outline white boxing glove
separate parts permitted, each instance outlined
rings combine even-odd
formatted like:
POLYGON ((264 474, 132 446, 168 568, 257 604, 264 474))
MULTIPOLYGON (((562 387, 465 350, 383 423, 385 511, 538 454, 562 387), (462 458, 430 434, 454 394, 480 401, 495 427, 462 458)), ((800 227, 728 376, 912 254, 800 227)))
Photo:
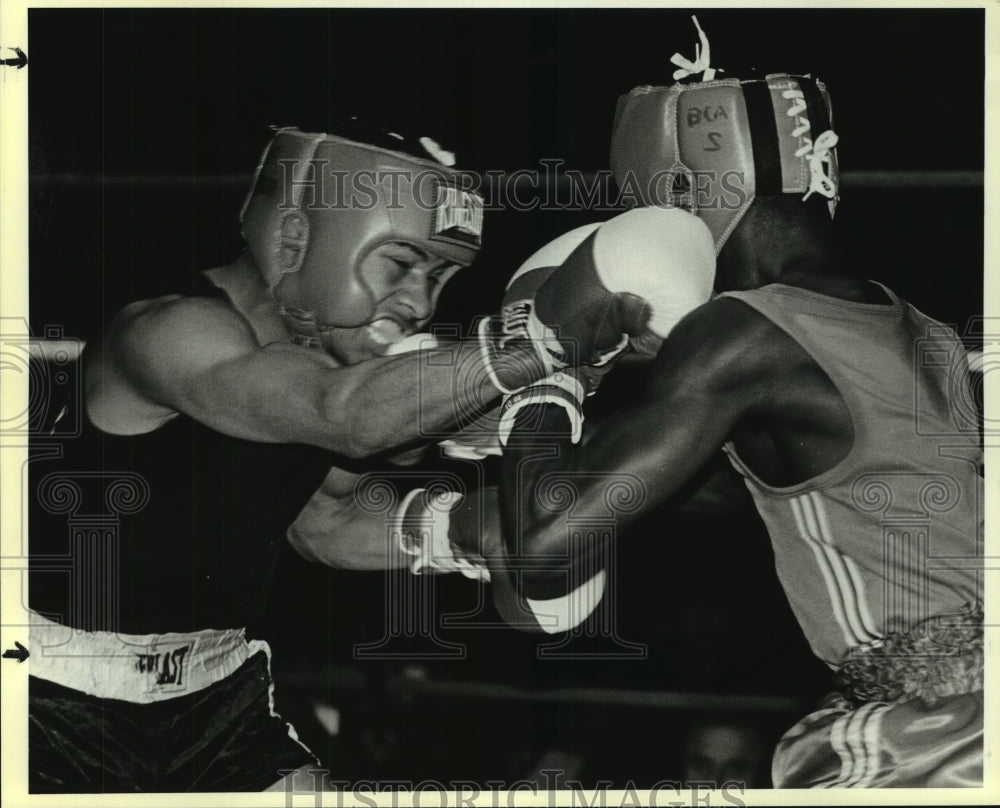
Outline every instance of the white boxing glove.
POLYGON ((715 249, 710 231, 701 219, 679 208, 641 208, 621 214, 600 226, 539 286, 534 299, 528 331, 554 331, 567 354, 582 364, 597 365, 620 343, 623 334, 635 341, 650 333, 662 340, 687 313, 711 299, 715 276, 715 249))

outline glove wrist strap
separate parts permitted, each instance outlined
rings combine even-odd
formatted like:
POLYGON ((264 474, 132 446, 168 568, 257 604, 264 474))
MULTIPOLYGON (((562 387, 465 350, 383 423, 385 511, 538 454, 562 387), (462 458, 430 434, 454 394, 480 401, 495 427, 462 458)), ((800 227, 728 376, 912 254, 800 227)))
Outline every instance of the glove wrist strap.
POLYGON ((537 319, 531 301, 518 301, 504 306, 500 316, 481 318, 477 329, 482 361, 492 384, 504 395, 513 394, 531 380, 546 376, 567 365, 565 351, 552 329, 537 319))
POLYGON ((517 414, 524 408, 531 405, 555 405, 563 408, 569 417, 571 428, 570 437, 573 444, 579 443, 582 432, 583 414, 581 408, 581 404, 585 396, 585 389, 579 380, 567 373, 555 373, 506 397, 502 406, 499 434, 500 444, 505 447, 513 429, 517 414))
POLYGON ((449 537, 450 512, 464 498, 460 493, 449 491, 440 492, 427 496, 427 489, 419 488, 409 492, 397 509, 391 528, 398 547, 405 554, 413 557, 410 569, 413 574, 423 574, 429 572, 460 572, 468 578, 489 581, 489 570, 473 564, 466 558, 454 555, 449 537))

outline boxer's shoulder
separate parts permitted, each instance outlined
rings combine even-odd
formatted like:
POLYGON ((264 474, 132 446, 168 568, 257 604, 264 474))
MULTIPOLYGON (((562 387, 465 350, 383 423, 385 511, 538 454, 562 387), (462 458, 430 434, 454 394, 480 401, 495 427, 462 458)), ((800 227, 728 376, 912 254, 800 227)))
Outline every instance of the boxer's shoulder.
POLYGON ((179 338, 189 334, 192 330, 200 332, 207 329, 211 333, 252 333, 244 316, 226 300, 220 298, 171 294, 156 298, 138 301, 125 306, 114 319, 109 335, 121 334, 131 338, 151 336, 171 338, 175 333, 179 338))
POLYGON ((170 295, 154 299, 139 301, 125 307, 115 318, 106 336, 104 360, 125 369, 138 364, 143 370, 154 370, 161 365, 171 367, 175 372, 182 371, 184 366, 196 367, 259 348, 259 344, 247 319, 225 300, 205 297, 170 295))
POLYGON ((710 371, 736 363, 757 367, 762 363, 770 363, 772 352, 770 348, 780 344, 781 331, 774 323, 754 309, 733 298, 717 297, 693 310, 680 320, 665 342, 661 351, 668 351, 676 356, 683 355, 693 357, 699 361, 712 360, 705 370, 710 371))
POLYGON ((96 425, 112 432, 141 432, 159 425, 176 411, 172 396, 165 391, 183 386, 186 377, 212 364, 260 348, 246 319, 223 299, 173 294, 134 302, 124 307, 114 318, 104 337, 103 348, 89 353, 85 370, 88 412, 96 425))
POLYGON ((720 297, 696 308, 681 320, 661 346, 651 378, 654 386, 675 395, 681 386, 690 395, 699 389, 718 402, 738 403, 744 409, 765 398, 778 380, 794 373, 804 355, 780 328, 760 313, 732 298, 720 297))

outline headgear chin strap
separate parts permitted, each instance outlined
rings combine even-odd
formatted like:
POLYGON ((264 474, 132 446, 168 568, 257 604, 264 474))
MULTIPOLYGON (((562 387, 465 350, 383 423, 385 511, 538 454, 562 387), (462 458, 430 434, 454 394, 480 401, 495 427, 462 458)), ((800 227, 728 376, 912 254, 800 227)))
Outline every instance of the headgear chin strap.
POLYGON ((242 232, 248 248, 269 289, 281 305, 286 322, 300 342, 325 345, 330 329, 359 327, 372 321, 377 302, 361 274, 361 263, 372 250, 386 242, 405 242, 463 267, 473 262, 481 246, 483 199, 462 187, 461 174, 445 164, 334 136, 280 128, 264 152, 241 214, 242 232))
POLYGON ((773 74, 762 80, 721 79, 661 87, 641 86, 619 98, 612 134, 611 169, 624 195, 636 197, 642 205, 684 207, 703 219, 713 234, 717 254, 756 197, 772 194, 802 194, 804 200, 817 193, 827 198, 832 218, 838 199, 839 178, 829 96, 824 85, 808 76, 773 74))

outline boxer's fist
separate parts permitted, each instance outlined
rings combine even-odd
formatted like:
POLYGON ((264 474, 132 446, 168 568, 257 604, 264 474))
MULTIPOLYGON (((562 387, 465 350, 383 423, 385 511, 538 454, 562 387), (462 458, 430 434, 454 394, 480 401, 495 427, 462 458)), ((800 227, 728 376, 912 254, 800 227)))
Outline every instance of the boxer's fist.
POLYGON ((606 578, 600 547, 580 546, 572 559, 529 559, 518 554, 518 543, 513 537, 502 535, 499 519, 500 504, 497 488, 485 487, 468 493, 450 512, 449 536, 452 548, 475 569, 488 568, 480 573, 480 579, 491 582, 490 591, 497 610, 508 625, 526 632, 552 634, 570 630, 584 621, 597 607, 603 596, 606 578))
POLYGON ((618 352, 624 336, 638 341, 665 337, 682 317, 711 298, 715 273, 715 253, 712 237, 704 222, 684 210, 673 208, 640 208, 618 216, 595 229, 538 287, 534 299, 528 331, 556 334, 567 364, 599 365, 618 352))
MULTIPOLYGON (((486 566, 485 558, 493 558, 502 552, 499 516, 499 495, 496 486, 485 486, 471 491, 451 510, 449 534, 455 552, 461 554, 475 566, 486 566)), ((490 580, 488 575, 482 579, 490 580)))
POLYGON ((500 317, 483 321, 480 333, 492 380, 503 392, 509 393, 567 366, 599 366, 620 353, 629 341, 641 350, 663 339, 681 318, 711 297, 715 272, 715 250, 708 227, 694 215, 678 208, 640 208, 620 215, 604 223, 584 226, 561 236, 532 255, 510 280, 500 317), (527 360, 521 346, 530 347, 527 360))
POLYGON ((573 252, 582 243, 599 227, 601 223, 593 223, 568 232, 548 243, 525 261, 514 274, 507 286, 499 316, 481 320, 479 334, 486 367, 493 383, 502 392, 511 394, 567 365, 567 358, 561 344, 553 332, 532 316, 535 297, 540 287, 573 252))
POLYGON ((490 575, 479 549, 480 536, 473 530, 465 513, 476 500, 451 491, 417 488, 408 493, 394 514, 392 529, 399 551, 410 558, 410 568, 413 574, 458 572, 471 579, 488 581, 490 575))

